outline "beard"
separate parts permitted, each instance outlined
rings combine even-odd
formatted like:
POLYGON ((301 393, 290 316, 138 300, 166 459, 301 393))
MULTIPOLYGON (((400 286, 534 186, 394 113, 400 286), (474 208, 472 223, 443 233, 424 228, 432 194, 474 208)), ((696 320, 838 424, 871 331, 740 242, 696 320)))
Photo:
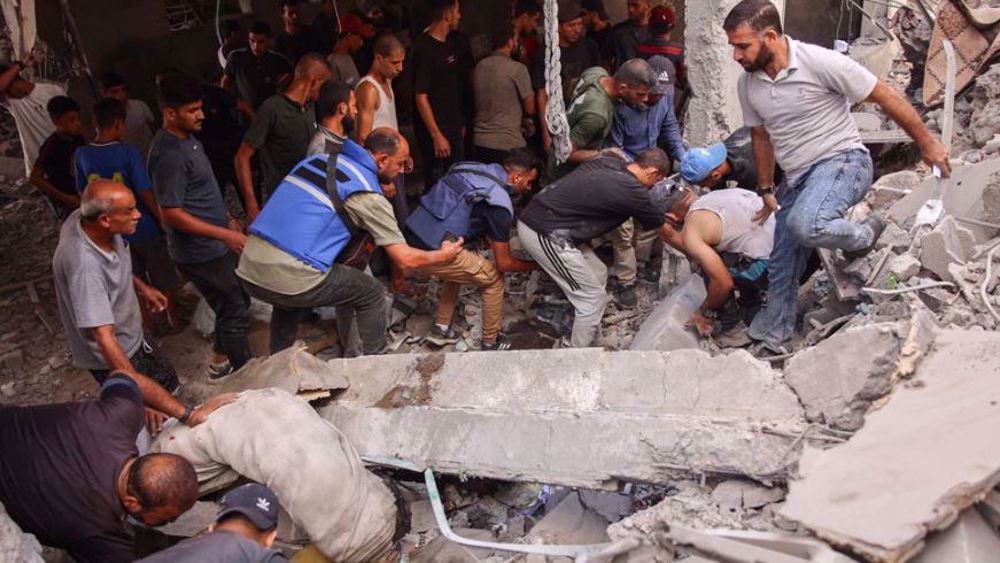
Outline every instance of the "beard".
POLYGON ((380 169, 377 173, 377 178, 380 184, 389 184, 393 182, 395 176, 391 176, 385 172, 380 169))
POLYGON ((751 73, 763 70, 766 66, 772 62, 774 58, 773 52, 763 43, 761 43, 761 49, 754 61, 746 64, 741 64, 746 71, 751 73))
POLYGON ((342 126, 346 137, 350 137, 354 131, 356 126, 356 121, 354 117, 346 115, 342 118, 342 126))

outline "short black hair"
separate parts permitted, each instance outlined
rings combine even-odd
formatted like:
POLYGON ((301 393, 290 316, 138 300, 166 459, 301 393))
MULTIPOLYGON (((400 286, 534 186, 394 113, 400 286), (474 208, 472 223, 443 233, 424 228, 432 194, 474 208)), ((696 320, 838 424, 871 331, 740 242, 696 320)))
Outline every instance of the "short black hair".
POLYGON ((98 129, 105 130, 109 129, 115 125, 119 120, 124 121, 126 116, 125 108, 121 101, 114 98, 104 98, 97 102, 93 107, 94 117, 98 129))
POLYGON ((536 1, 532 0, 518 0, 514 7, 513 17, 516 18, 525 14, 534 15, 542 12, 542 9, 536 1))
POLYGON ((249 29, 249 33, 257 35, 266 35, 271 36, 272 30, 269 24, 263 21, 258 20, 252 23, 249 29))
POLYGON ((81 108, 75 100, 67 96, 56 96, 47 101, 46 108, 51 119, 56 119, 70 112, 74 111, 79 112, 81 108))
POLYGON ((652 88, 657 84, 657 74, 645 59, 634 58, 624 61, 615 73, 614 77, 617 81, 622 82, 631 87, 644 86, 652 88))
POLYGON ((427 10, 431 23, 437 22, 443 19, 445 13, 453 8, 460 0, 429 0, 427 4, 427 10))
POLYGON ((405 47, 402 43, 394 34, 387 30, 385 30, 378 33, 375 37, 373 45, 373 54, 385 57, 389 56, 396 51, 405 51, 405 47))
POLYGON ((386 154, 393 157, 397 152, 401 144, 401 135, 395 130, 388 128, 377 128, 365 140, 365 148, 372 153, 386 154))
POLYGON ((117 72, 107 72, 101 76, 99 80, 102 90, 109 90, 112 88, 126 85, 125 84, 124 79, 117 72))
POLYGON ((780 36, 783 32, 780 14, 775 5, 768 0, 741 0, 729 13, 724 20, 723 29, 727 32, 731 32, 744 23, 757 33, 773 28, 780 36))
POLYGON ((644 168, 653 167, 664 176, 668 176, 671 170, 672 164, 670 159, 666 153, 660 148, 656 147, 642 150, 634 161, 644 168))
POLYGON ((159 84, 158 93, 158 101, 162 108, 176 109, 182 106, 200 101, 203 96, 200 84, 187 74, 178 72, 164 75, 159 84))
POLYGON ((509 170, 514 169, 526 171, 535 170, 540 170, 540 163, 534 152, 529 149, 523 147, 510 150, 504 158, 502 164, 505 169, 509 170))
POLYGON ((150 510, 165 507, 181 508, 184 512, 194 504, 198 496, 198 482, 194 468, 186 459, 174 454, 157 453, 138 457, 129 469, 127 480, 127 492, 138 499, 144 510, 150 510))
POLYGON ((279 0, 278 4, 280 11, 287 7, 296 7, 301 6, 301 0, 279 0))
POLYGON ((512 26, 508 25, 500 25, 492 30, 491 33, 492 46, 494 50, 504 47, 510 40, 514 38, 514 31, 512 26))
POLYGON ((317 122, 336 114, 338 106, 343 103, 345 104, 349 103, 352 90, 350 86, 343 82, 338 80, 329 80, 321 86, 315 105, 315 115, 317 122))

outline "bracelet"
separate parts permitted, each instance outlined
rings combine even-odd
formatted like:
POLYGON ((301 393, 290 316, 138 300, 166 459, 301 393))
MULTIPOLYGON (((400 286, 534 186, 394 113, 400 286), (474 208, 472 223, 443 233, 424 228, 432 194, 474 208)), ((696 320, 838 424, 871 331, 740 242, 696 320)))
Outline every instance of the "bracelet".
POLYGON ((775 192, 775 186, 773 184, 765 186, 757 186, 757 193, 762 196, 765 195, 773 195, 775 192))
POLYGON ((193 406, 187 405, 183 414, 178 420, 183 424, 187 424, 194 410, 193 406))

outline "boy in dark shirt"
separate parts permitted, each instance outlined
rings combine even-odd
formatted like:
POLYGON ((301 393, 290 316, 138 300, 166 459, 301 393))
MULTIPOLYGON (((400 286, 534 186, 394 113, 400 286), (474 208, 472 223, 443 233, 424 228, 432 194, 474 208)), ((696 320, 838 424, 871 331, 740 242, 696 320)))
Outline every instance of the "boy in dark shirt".
POLYGON ((56 130, 42 145, 30 176, 30 180, 33 186, 50 200, 57 217, 61 221, 80 205, 80 198, 76 189, 73 174, 73 156, 76 150, 85 143, 82 134, 83 127, 80 115, 80 108, 76 101, 66 96, 56 96, 47 103, 47 110, 56 130))
MULTIPOLYGON (((163 293, 168 299, 166 314, 168 323, 173 325, 173 294, 179 284, 179 280, 168 252, 161 226, 160 206, 152 189, 152 182, 141 155, 135 147, 123 142, 125 127, 125 107, 114 98, 106 98, 95 104, 94 115, 98 132, 94 141, 78 149, 75 156, 76 188, 81 193, 92 180, 106 179, 121 183, 133 191, 141 217, 135 233, 125 237, 129 245, 134 275, 163 293)), ((149 311, 144 310, 144 315, 149 326, 149 311)))

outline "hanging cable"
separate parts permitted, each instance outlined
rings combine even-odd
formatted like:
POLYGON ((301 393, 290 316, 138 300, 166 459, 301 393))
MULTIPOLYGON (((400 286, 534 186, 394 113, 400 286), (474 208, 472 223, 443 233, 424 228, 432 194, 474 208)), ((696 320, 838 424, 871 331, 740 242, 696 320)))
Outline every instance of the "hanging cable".
POLYGON ((561 50, 559 45, 558 22, 558 9, 557 0, 545 0, 544 7, 545 49, 545 67, 546 89, 548 99, 545 110, 547 125, 553 140, 553 147, 557 164, 565 162, 572 151, 572 147, 569 137, 569 125, 567 120, 563 92, 561 72, 561 50))

